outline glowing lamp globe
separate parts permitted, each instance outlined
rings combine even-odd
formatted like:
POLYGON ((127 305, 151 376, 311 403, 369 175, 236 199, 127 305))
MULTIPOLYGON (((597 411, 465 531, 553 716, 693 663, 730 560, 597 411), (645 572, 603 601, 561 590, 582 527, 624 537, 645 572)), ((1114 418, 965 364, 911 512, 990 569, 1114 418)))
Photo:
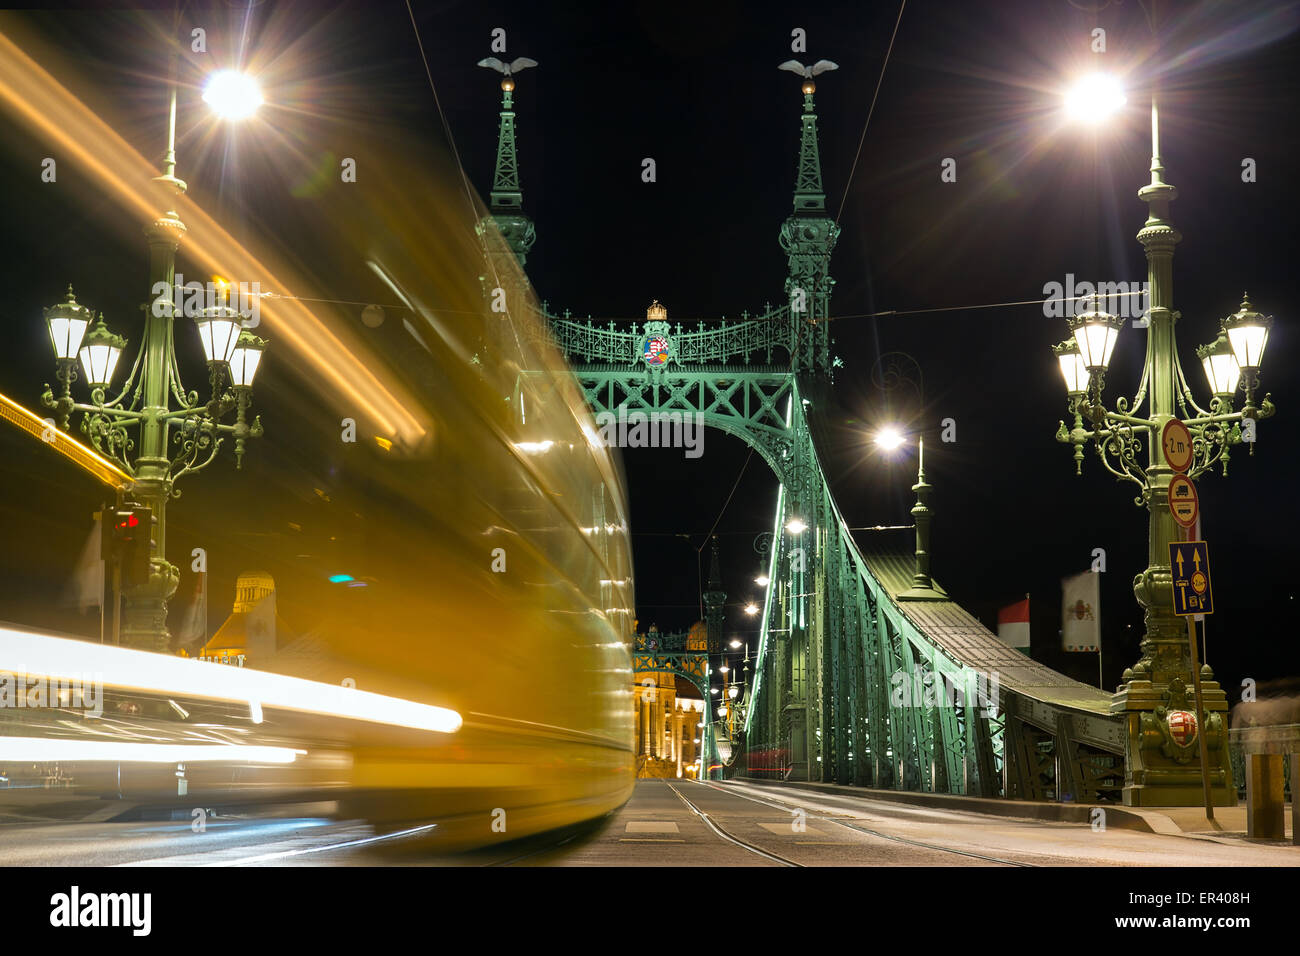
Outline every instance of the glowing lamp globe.
POLYGON ((203 309, 194 320, 207 363, 229 363, 241 335, 241 317, 238 311, 228 306, 216 306, 203 309))
POLYGON ((251 388, 266 346, 267 342, 245 330, 240 333, 237 343, 231 355, 229 362, 231 381, 236 388, 251 388))
POLYGON ((79 354, 80 361, 87 380, 92 388, 104 388, 111 382, 114 372, 126 343, 124 338, 111 332, 106 326, 102 314, 84 337, 79 354))
POLYGON ((1052 348, 1058 360, 1069 396, 1077 396, 1087 393, 1090 374, 1081 354, 1076 339, 1070 339, 1052 348))
POLYGON ((256 80, 245 74, 232 70, 223 70, 212 74, 204 88, 203 99, 215 113, 224 118, 234 120, 244 119, 252 115, 263 102, 260 87, 256 80))
POLYGON ((1223 327, 1226 332, 1231 349, 1241 369, 1253 372, 1259 369, 1267 343, 1273 319, 1254 311, 1248 297, 1244 297, 1238 312, 1223 320, 1223 327))
POLYGON ((1104 372, 1109 365, 1119 332, 1125 322, 1124 318, 1101 311, 1094 296, 1088 310, 1069 319, 1069 326, 1075 338, 1084 366, 1091 372, 1104 372))
POLYGON ((876 435, 874 440, 877 445, 886 451, 897 449, 902 444, 904 439, 902 434, 898 429, 891 426, 881 429, 876 435))
POLYGON ((45 309, 44 314, 57 360, 63 362, 75 361, 83 338, 92 318, 92 312, 86 307, 77 303, 70 284, 64 302, 45 309))
POLYGON ((1065 99, 1066 112, 1074 121, 1096 125, 1103 122, 1125 105, 1126 99, 1119 81, 1114 77, 1104 73, 1097 73, 1082 78, 1067 93, 1065 99))
POLYGON ((1230 345, 1225 331, 1221 333, 1212 344, 1198 348, 1196 353, 1201 360, 1212 393, 1219 397, 1230 397, 1235 394, 1241 379, 1241 369, 1230 345))

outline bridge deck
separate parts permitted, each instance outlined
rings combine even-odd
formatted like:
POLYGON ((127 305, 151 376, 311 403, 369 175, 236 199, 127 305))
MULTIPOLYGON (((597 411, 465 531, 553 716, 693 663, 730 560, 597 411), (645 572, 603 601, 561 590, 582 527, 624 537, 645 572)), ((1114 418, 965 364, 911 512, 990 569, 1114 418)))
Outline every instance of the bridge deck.
POLYGON ((897 601, 897 595, 911 587, 914 564, 913 554, 860 546, 869 568, 902 612, 946 653, 961 663, 987 674, 998 673, 1001 687, 1048 704, 1070 707, 1100 715, 1109 715, 1111 693, 1066 677, 1003 643, 977 619, 954 601, 897 601))

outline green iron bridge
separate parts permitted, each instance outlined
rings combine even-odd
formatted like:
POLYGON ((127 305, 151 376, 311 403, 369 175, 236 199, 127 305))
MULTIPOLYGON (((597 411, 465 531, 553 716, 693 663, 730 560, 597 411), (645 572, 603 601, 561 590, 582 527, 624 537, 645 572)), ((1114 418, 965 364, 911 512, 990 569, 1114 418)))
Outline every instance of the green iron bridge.
MULTIPOLYGON (((743 730, 721 747, 719 726, 707 715, 703 743, 706 767, 715 775, 752 775, 918 791, 1041 800, 1117 798, 1124 783, 1125 726, 1121 715, 1110 715, 1111 695, 1055 672, 1002 643, 930 578, 925 473, 917 477, 916 550, 866 549, 853 538, 827 482, 818 453, 817 422, 830 403, 834 369, 828 325, 833 285, 829 264, 840 229, 825 209, 812 78, 805 76, 792 212, 780 226, 779 241, 789 260, 782 303, 736 321, 672 324, 656 302, 644 323, 601 322, 554 314, 544 305, 531 328, 564 354, 598 422, 606 415, 685 416, 738 437, 762 456, 780 482, 758 647, 741 706, 743 730)), ((513 108, 514 76, 504 75, 496 167, 488 214, 479 223, 493 275, 483 277, 488 294, 512 283, 528 290, 522 269, 537 232, 523 210, 513 108)), ((637 648, 638 668, 682 675, 700 688, 710 716, 710 674, 696 656, 637 648)), ((721 624, 722 587, 713 575, 705 598, 711 625, 721 624)))

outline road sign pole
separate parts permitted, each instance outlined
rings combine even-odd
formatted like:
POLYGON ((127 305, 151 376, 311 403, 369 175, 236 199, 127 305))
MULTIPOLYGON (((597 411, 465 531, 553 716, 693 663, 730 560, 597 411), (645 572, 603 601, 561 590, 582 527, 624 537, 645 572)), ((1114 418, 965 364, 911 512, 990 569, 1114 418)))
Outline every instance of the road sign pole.
POLYGON ((1194 700, 1198 722, 1197 733, 1206 816, 1211 823, 1215 823, 1210 777, 1207 737, 1208 729, 1208 715, 1203 708, 1202 687, 1197 638, 1195 628, 1194 616, 1188 615, 1185 619, 1187 624, 1194 691, 1194 700))

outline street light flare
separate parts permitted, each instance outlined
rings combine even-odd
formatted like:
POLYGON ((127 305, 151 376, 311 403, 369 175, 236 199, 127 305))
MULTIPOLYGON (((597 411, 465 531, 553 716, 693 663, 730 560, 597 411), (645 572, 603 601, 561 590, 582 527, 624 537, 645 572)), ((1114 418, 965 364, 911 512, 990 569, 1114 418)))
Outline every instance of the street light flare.
POLYGON ((1099 124, 1125 105, 1126 99, 1121 85, 1117 78, 1105 73, 1095 73, 1081 79, 1066 93, 1065 108, 1071 118, 1080 122, 1099 124))
POLYGON ((263 102, 260 86, 254 78, 234 70, 223 70, 212 74, 205 86, 202 99, 222 118, 234 120, 244 119, 252 115, 263 102))
POLYGON ((888 451, 894 450, 901 446, 904 440, 902 433, 896 428, 892 426, 888 426, 878 431, 875 437, 875 443, 881 448, 888 451))

